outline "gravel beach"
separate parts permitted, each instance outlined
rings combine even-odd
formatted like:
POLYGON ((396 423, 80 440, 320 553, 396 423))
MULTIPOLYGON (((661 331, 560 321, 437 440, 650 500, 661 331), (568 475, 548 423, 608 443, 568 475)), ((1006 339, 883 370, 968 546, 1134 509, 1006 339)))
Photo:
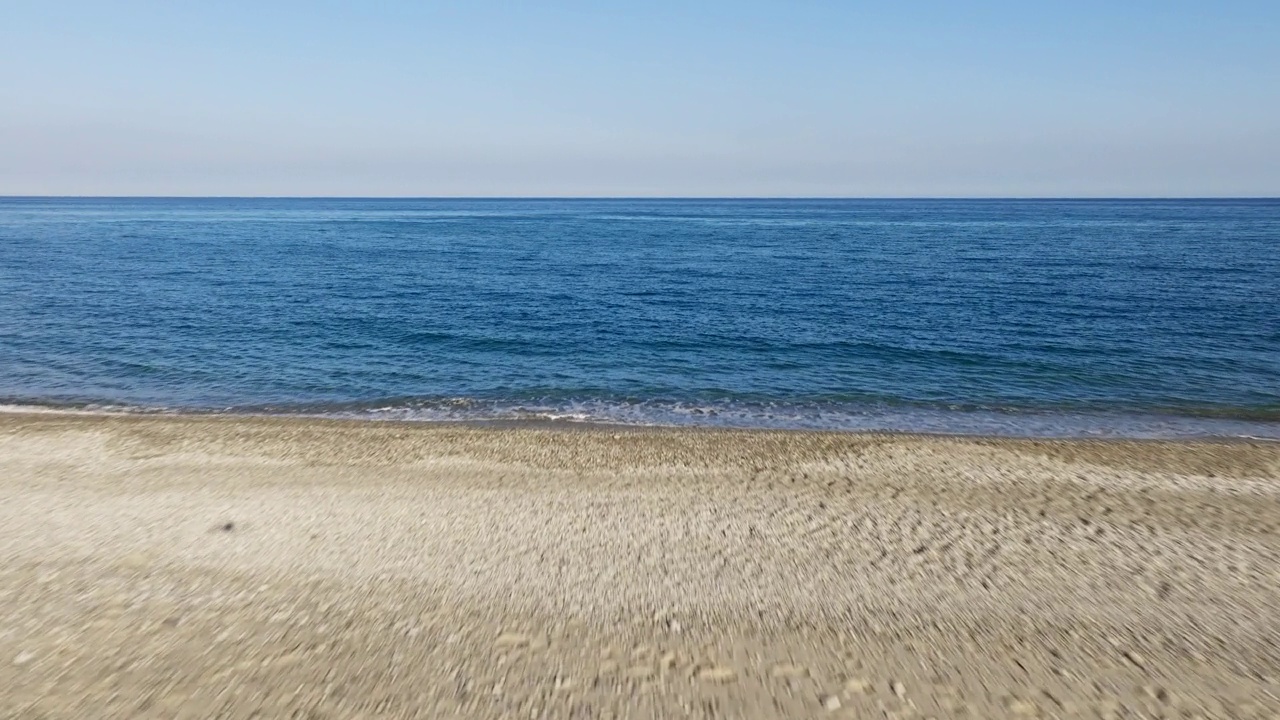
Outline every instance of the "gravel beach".
POLYGON ((1280 442, 1051 441, 837 433, 562 426, 469 426, 265 417, 109 415, 11 412, 0 415, 0 718, 889 717, 1168 717, 1275 718, 1280 709, 1280 442))

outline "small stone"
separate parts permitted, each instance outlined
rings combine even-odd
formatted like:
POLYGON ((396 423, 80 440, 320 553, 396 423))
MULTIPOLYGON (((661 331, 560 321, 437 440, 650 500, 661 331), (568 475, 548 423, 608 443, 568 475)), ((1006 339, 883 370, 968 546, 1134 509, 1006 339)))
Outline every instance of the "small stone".
POLYGON ((1170 699, 1169 693, 1162 687, 1148 685, 1144 687, 1144 691, 1149 697, 1162 703, 1167 703, 1170 699))
POLYGON ((496 644, 500 647, 520 647, 527 646, 530 642, 530 638, 525 635, 517 633, 503 633, 496 639, 496 644))
POLYGON ((736 671, 728 667, 708 667, 698 671, 697 676, 700 680, 724 683, 730 682, 736 679, 736 671))
POLYGON ((802 677, 808 674, 808 670, 803 666, 786 663, 782 663, 774 666, 771 671, 772 676, 776 678, 797 678, 802 677))
POLYGON ((897 697, 902 698, 906 696, 906 689, 902 682, 896 681, 892 681, 890 686, 892 691, 897 697))
POLYGON ((834 695, 827 695, 823 700, 823 706, 829 711, 833 711, 838 710, 841 706, 841 702, 838 696, 834 695))
POLYGON ((865 678, 859 677, 849 678, 845 685, 846 692, 862 695, 871 693, 873 689, 873 684, 865 678))
POLYGON ((21 651, 13 658, 13 664, 17 666, 23 666, 35 659, 35 654, 28 651, 21 651))
POLYGON ((1011 713, 1020 716, 1033 716, 1038 715, 1039 711, 1038 707, 1034 703, 1024 700, 1014 700, 1009 703, 1008 707, 1011 713))
POLYGON ((1140 654, 1134 651, 1126 651, 1121 654, 1129 662, 1140 669, 1145 669, 1146 662, 1144 657, 1140 654))

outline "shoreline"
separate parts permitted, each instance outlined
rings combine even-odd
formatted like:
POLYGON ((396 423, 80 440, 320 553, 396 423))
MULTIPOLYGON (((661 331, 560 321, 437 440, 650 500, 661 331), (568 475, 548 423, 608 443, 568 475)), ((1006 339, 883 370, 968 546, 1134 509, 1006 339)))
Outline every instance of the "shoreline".
MULTIPOLYGON (((778 432, 789 433, 828 433, 953 438, 1061 441, 1174 442, 1247 442, 1280 443, 1280 421, 1247 420, 1212 416, 1189 416, 1173 418, 1178 420, 1207 422, 1216 421, 1238 422, 1274 430, 1274 435, 1176 433, 1172 434, 1100 434, 1022 434, 977 431, 917 430, 892 428, 763 426, 699 423, 636 423, 603 419, 478 417, 473 419, 412 418, 400 416, 376 416, 371 414, 264 411, 127 408, 86 408, 52 405, 0 403, 0 417, 14 415, 122 418, 155 418, 292 419, 303 421, 396 424, 411 426, 518 428, 538 428, 571 430, 611 429, 638 431, 778 432)), ((1161 418, 1165 416, 1153 415, 1147 419, 1161 418)))
POLYGON ((451 425, 285 417, 0 413, 0 712, 47 717, 529 716, 947 717, 1269 716, 1280 711, 1272 681, 1280 672, 1280 446, 1257 441, 1041 440, 812 431, 451 425))

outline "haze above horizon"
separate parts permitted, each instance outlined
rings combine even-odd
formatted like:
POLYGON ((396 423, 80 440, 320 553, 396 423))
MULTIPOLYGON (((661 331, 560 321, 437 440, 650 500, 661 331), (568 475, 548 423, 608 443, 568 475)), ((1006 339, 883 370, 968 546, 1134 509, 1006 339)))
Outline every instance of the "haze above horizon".
POLYGON ((891 8, 865 3, 705 2, 693 8, 662 2, 611 10, 573 1, 521 6, 493 2, 356 4, 281 2, 264 9, 247 2, 185 7, 140 2, 47 4, 21 0, 7 4, 0 45, 0 195, 304 196, 863 197, 1280 196, 1280 5, 1265 2, 977 3, 964 6, 923 2, 891 8))

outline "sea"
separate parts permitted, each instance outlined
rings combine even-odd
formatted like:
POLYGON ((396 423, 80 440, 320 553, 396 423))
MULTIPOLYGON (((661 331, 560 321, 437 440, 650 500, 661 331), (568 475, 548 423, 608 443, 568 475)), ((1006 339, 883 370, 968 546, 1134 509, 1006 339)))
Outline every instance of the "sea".
POLYGON ((412 421, 545 421, 639 425, 868 430, 1054 437, 1280 437, 1280 200, 1068 200, 0 198, 0 404, 10 409, 36 407, 126 412, 279 414, 412 421))

